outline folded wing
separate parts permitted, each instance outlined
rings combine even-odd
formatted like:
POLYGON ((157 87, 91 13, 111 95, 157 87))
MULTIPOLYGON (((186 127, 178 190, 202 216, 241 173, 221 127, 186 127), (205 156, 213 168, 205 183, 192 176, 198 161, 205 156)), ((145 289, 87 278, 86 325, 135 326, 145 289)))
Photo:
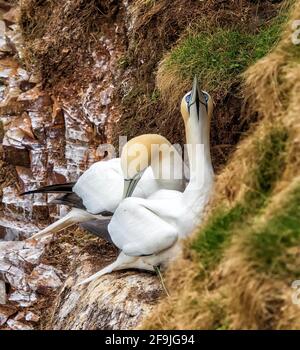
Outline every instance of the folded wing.
POLYGON ((92 214, 98 214, 104 211, 114 212, 122 197, 123 191, 123 176, 120 164, 120 159, 118 158, 107 161, 101 161, 94 164, 87 170, 80 177, 73 188, 73 190, 82 200, 83 204, 88 212, 92 214))
POLYGON ((113 243, 127 255, 130 256, 145 256, 156 254, 173 246, 176 242, 178 238, 178 233, 175 227, 168 223, 149 208, 147 206, 147 200, 139 198, 126 198, 119 206, 115 212, 109 225, 108 226, 108 230, 113 243))

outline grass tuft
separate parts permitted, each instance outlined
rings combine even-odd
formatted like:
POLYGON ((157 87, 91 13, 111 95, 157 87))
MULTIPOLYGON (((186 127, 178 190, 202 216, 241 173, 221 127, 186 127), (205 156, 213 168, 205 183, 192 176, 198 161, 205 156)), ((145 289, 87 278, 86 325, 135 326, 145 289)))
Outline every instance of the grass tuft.
MULTIPOLYGON (((300 233, 299 224, 300 220, 299 141, 300 130, 299 117, 300 110, 299 105, 300 78, 299 69, 299 48, 291 43, 292 23, 300 17, 300 2, 287 0, 284 5, 293 5, 289 22, 280 42, 272 52, 247 70, 243 75, 246 106, 258 115, 258 123, 238 146, 227 166, 216 180, 214 196, 208 209, 210 214, 200 229, 196 230, 194 237, 186 242, 185 251, 182 257, 169 268, 166 278, 167 284, 172 292, 172 302, 162 301, 145 323, 144 327, 154 329, 212 329, 216 327, 220 329, 299 329, 299 311, 291 301, 292 290, 290 282, 300 278, 300 233), (223 301, 223 311, 216 308, 214 301, 223 301), (205 275, 199 273, 201 261, 206 269, 205 275), (194 254, 189 251, 192 245, 194 254), (213 301, 210 306, 206 301, 213 301)), ((169 81, 163 81, 161 74, 160 81, 166 89, 161 89, 162 94, 168 90, 176 94, 175 88, 180 80, 171 72, 169 81)), ((269 42, 269 36, 260 34, 259 38, 264 45, 252 57, 259 56, 266 50, 265 43, 269 42)), ((164 62, 160 69, 162 74, 166 66, 164 62)), ((269 30, 275 31, 276 27, 271 28, 268 21, 269 30)))
POLYGON ((164 62, 164 70, 174 72, 178 75, 178 79, 191 80, 194 75, 197 75, 205 88, 212 92, 217 92, 221 89, 227 92, 231 85, 240 80, 239 75, 255 62, 265 56, 274 46, 280 37, 283 23, 287 20, 285 15, 279 15, 267 24, 260 27, 258 31, 253 33, 245 32, 239 28, 218 28, 212 31, 208 31, 190 34, 178 44, 164 62))
POLYGON ((249 246, 250 256, 255 263, 258 270, 280 277, 285 277, 291 279, 292 277, 296 278, 300 278, 299 255, 298 249, 300 242, 300 185, 293 192, 283 199, 284 203, 280 206, 280 210, 275 211, 270 219, 266 220, 262 226, 252 232, 246 244, 249 246))
POLYGON ((235 232, 243 232, 251 223, 258 213, 265 205, 276 183, 281 176, 285 167, 285 160, 286 156, 285 152, 287 139, 288 139, 287 132, 284 128, 275 128, 267 134, 263 140, 255 141, 255 151, 259 158, 254 170, 249 169, 249 174, 254 187, 248 190, 242 200, 233 207, 228 209, 221 208, 217 208, 206 225, 198 234, 196 240, 192 243, 192 247, 199 255, 199 259, 201 263, 206 270, 214 267, 222 258, 222 254, 235 232))
POLYGON ((231 235, 234 226, 238 223, 242 221, 244 214, 244 209, 240 204, 231 209, 218 208, 210 220, 205 227, 201 230, 197 236, 196 240, 192 243, 192 247, 199 255, 199 259, 204 268, 207 269, 211 268, 217 264, 221 258, 222 252, 231 235))

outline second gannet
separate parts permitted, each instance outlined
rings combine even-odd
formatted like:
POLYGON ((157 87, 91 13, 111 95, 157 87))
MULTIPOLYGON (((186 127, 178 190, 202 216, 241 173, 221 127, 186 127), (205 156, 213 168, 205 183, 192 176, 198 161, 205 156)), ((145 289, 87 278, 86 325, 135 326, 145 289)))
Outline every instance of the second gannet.
POLYGON ((56 233, 70 226, 78 223, 82 223, 83 228, 108 240, 107 231, 107 226, 110 219, 106 217, 113 214, 122 199, 131 196, 145 198, 163 188, 181 191, 184 189, 185 183, 183 175, 183 162, 181 156, 165 137, 155 134, 145 134, 134 138, 125 145, 122 153, 124 158, 118 158, 106 161, 101 161, 94 164, 74 183, 47 186, 39 189, 23 193, 22 195, 38 193, 64 193, 62 196, 53 201, 53 203, 68 205, 74 208, 68 214, 39 232, 33 235, 30 239, 35 239, 44 237, 51 233, 56 233), (169 164, 162 164, 160 158, 150 164, 151 145, 156 145, 160 147, 166 146, 172 153, 169 164), (134 177, 127 177, 128 173, 124 174, 126 164, 126 172, 134 170, 134 177), (140 171, 140 164, 144 165, 144 171, 140 171), (95 229, 95 219, 99 220, 95 229), (124 176, 128 178, 124 181, 124 176))

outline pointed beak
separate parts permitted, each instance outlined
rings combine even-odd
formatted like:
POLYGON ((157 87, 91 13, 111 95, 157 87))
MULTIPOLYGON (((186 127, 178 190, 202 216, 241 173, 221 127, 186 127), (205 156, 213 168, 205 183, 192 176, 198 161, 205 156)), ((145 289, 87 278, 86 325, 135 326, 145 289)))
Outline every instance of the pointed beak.
POLYGON ((203 112, 207 113, 207 101, 204 93, 200 88, 196 75, 193 82, 193 86, 191 94, 191 100, 189 105, 190 109, 190 116, 193 117, 197 118, 197 120, 200 120, 201 115, 203 112))
POLYGON ((133 193, 136 186, 138 182, 138 180, 132 179, 129 180, 127 179, 124 180, 124 184, 123 199, 124 199, 131 196, 133 193))
POLYGON ((131 197, 135 189, 143 174, 145 170, 144 170, 140 172, 132 179, 124 179, 124 184, 123 199, 128 198, 126 197, 131 197))

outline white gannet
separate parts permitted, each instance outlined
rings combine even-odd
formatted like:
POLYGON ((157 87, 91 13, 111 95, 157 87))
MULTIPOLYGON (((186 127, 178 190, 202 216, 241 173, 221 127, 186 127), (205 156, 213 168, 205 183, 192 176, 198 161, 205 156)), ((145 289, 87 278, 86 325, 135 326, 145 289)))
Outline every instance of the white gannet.
POLYGON ((117 270, 132 268, 153 271, 159 266, 166 264, 169 260, 175 257, 180 248, 180 239, 191 233, 201 219, 205 207, 212 191, 214 176, 210 153, 210 122, 213 109, 212 100, 208 93, 201 91, 195 77, 192 91, 184 96, 181 105, 181 111, 185 125, 190 171, 190 180, 184 192, 173 190, 159 190, 146 199, 142 198, 127 198, 122 201, 115 212, 108 226, 108 230, 111 240, 121 251, 116 261, 78 284, 85 284, 107 273, 117 270), (203 145, 201 154, 197 151, 199 145, 203 145), (200 163, 198 158, 203 159, 200 163))
POLYGON ((126 155, 126 159, 123 159, 129 166, 141 163, 145 165, 145 172, 136 172, 135 176, 129 181, 124 181, 124 175, 121 165, 121 157, 106 161, 100 161, 94 164, 86 171, 81 175, 76 183, 71 183, 47 186, 36 190, 26 192, 21 195, 40 193, 63 193, 63 196, 56 199, 51 203, 68 205, 74 208, 67 215, 47 227, 41 231, 33 235, 30 239, 42 238, 51 232, 56 233, 76 223, 82 223, 82 227, 92 233, 111 241, 107 231, 107 226, 110 220, 109 216, 115 211, 122 199, 132 195, 136 197, 146 198, 152 194, 163 188, 176 190, 180 191, 184 190, 183 169, 183 162, 181 156, 178 152, 164 137, 154 134, 143 134, 127 142, 122 152, 126 155), (166 179, 161 176, 161 169, 162 165, 160 161, 153 163, 150 168, 150 144, 165 145, 169 147, 174 151, 171 159, 172 163, 167 170, 171 171, 170 176, 166 179), (97 225, 93 220, 97 219, 97 225), (97 231, 93 228, 97 226, 97 231))

